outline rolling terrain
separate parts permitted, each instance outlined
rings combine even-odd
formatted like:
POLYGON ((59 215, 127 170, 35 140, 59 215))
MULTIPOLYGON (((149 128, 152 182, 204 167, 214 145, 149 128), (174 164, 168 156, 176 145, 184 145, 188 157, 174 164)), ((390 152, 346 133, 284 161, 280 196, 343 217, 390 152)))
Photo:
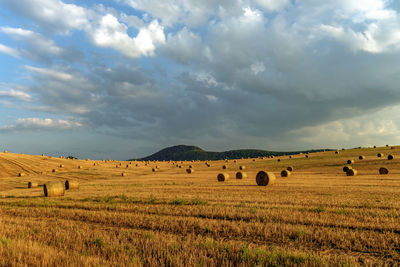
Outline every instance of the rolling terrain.
POLYGON ((345 150, 338 153, 331 151, 303 154, 270 158, 208 161, 210 168, 202 161, 172 162, 125 162, 64 159, 8 153, 0 153, 0 266, 63 266, 67 265, 90 266, 249 266, 260 265, 319 266, 398 265, 400 261, 400 148, 380 147, 345 150), (37 181, 41 186, 48 181, 74 179, 80 182, 79 190, 68 190, 63 197, 44 198, 42 187, 27 189, 28 181, 37 181), (255 176, 260 169, 276 173, 275 185, 265 187, 256 185, 255 176), (357 176, 349 177, 342 170, 348 159, 354 159, 353 168, 359 171, 357 176), (244 166, 248 177, 240 180, 234 177, 240 166, 244 166), (294 166, 292 176, 284 178, 278 174, 289 166, 294 166), (229 174, 231 178, 225 182, 217 182, 217 174, 222 172, 229 174), (378 169, 383 166, 389 169, 389 175, 379 175, 378 169), (194 173, 188 174, 185 169, 193 165, 194 173), (388 154, 394 154, 394 160, 386 159, 388 154), (377 153, 383 153, 384 157, 378 158, 377 153), (359 160, 361 154, 366 158, 359 160))

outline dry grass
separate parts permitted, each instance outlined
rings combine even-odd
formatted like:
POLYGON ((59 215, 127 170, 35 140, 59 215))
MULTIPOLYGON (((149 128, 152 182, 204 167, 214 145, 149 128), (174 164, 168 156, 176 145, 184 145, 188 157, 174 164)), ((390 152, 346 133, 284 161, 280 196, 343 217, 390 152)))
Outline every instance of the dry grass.
MULTIPOLYGON (((123 178, 113 162, 72 160, 35 156, 0 153, 0 266, 227 266, 317 266, 398 265, 400 258, 400 162, 395 152, 393 161, 376 157, 377 153, 388 154, 390 148, 344 150, 335 155, 332 151, 311 154, 307 160, 304 155, 282 158, 280 163, 273 159, 247 159, 237 160, 238 166, 246 165, 247 179, 233 179, 220 183, 215 179, 225 161, 211 162, 209 168, 202 162, 190 163, 197 171, 190 175, 177 166, 188 166, 188 162, 177 163, 157 162, 160 168, 155 174, 151 172, 154 163, 133 163, 131 168, 123 169, 129 175, 123 178), (64 197, 44 198, 42 185, 48 181, 64 181, 69 179, 80 181, 80 190, 66 191, 64 197), (265 170, 277 175, 289 165, 295 168, 297 177, 288 179, 277 177, 274 186, 260 187, 256 185, 255 177, 258 171, 265 170), (353 163, 353 168, 358 170, 358 176, 347 177, 342 170, 347 159, 357 158, 361 153, 367 157, 363 160, 353 163), (383 165, 391 171, 383 176, 376 171, 383 165), (28 181, 36 181, 40 187, 27 189, 28 181), (25 172, 27 177, 15 177, 18 172, 25 172), (50 172, 61 164, 65 165, 55 173, 50 172), (78 164, 84 167, 77 169, 78 164)), ((233 168, 224 171, 232 177, 238 170, 233 168)))

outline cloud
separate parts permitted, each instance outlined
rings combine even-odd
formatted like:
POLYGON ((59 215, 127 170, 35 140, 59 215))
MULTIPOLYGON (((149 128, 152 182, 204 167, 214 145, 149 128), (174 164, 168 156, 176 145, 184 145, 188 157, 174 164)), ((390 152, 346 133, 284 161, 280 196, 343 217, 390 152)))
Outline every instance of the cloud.
POLYGON ((74 128, 78 128, 83 126, 81 123, 67 120, 45 118, 47 119, 35 118, 21 118, 16 120, 15 124, 0 126, 0 132, 9 132, 32 131, 38 131, 42 130, 49 131, 54 131, 69 130, 74 128))
POLYGON ((283 8, 290 4, 290 0, 255 0, 256 4, 257 3, 268 11, 279 11, 283 8))
POLYGON ((90 12, 84 8, 73 4, 67 4, 59 0, 27 0, 21 1, 7 0, 3 0, 2 4, 24 17, 29 18, 39 23, 43 29, 54 32, 52 31, 67 33, 72 29, 85 29, 89 24, 90 12))
POLYGON ((30 101, 32 100, 32 96, 25 92, 12 89, 11 89, 7 91, 0 91, 0 98, 9 98, 16 99, 24 101, 30 101))
POLYGON ((8 54, 8 55, 18 58, 20 56, 20 52, 17 49, 11 48, 2 44, 0 44, 0 53, 8 54))
POLYGON ((165 37, 163 31, 163 27, 159 25, 156 20, 152 21, 147 27, 140 28, 136 37, 132 38, 127 34, 128 27, 124 24, 120 23, 117 18, 110 14, 106 14, 101 20, 99 26, 92 34, 93 41, 97 46, 106 47, 110 47, 121 52, 129 57, 135 58, 143 56, 153 56, 157 44, 165 42, 165 37))

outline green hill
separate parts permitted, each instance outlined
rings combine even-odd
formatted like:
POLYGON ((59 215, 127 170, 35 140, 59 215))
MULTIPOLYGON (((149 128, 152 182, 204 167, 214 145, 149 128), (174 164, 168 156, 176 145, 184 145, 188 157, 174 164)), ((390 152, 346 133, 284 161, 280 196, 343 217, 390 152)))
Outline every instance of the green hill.
POLYGON ((269 156, 274 155, 272 156, 292 155, 301 153, 322 151, 324 149, 303 151, 289 152, 280 152, 260 150, 252 149, 248 149, 234 150, 222 152, 212 152, 206 151, 198 147, 194 146, 181 145, 177 145, 163 149, 151 155, 137 160, 144 160, 142 161, 151 160, 166 161, 171 160, 175 161, 194 160, 216 160, 229 159, 252 158, 269 156))

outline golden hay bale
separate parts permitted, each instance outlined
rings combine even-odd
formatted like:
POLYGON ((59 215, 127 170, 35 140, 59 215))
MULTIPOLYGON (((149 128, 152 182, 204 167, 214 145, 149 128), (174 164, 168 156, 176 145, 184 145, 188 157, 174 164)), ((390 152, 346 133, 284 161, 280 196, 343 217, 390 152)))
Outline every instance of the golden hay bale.
POLYGON ((379 153, 378 152, 377 157, 381 157, 380 158, 384 156, 384 154, 383 153, 379 153))
POLYGON ((152 168, 152 172, 156 172, 156 168, 152 168))
POLYGON ((56 169, 52 169, 52 171, 54 174, 57 170, 56 169))
POLYGON ((4 153, 8 153, 8 151, 6 150, 4 150, 4 153))
POLYGON ((280 160, 282 159, 277 159, 278 162, 282 161, 280 160))
POLYGON ((349 161, 348 159, 347 164, 353 164, 354 162, 354 160, 352 159, 350 160, 349 161))
POLYGON ((391 149, 395 149, 394 145, 393 147, 392 145, 391 149))
POLYGON ((189 165, 188 168, 190 168, 190 169, 194 167, 191 165, 189 165))
POLYGON ((276 179, 275 174, 271 172, 259 171, 256 176, 256 182, 258 186, 267 186, 272 185, 274 184, 276 179))
POLYGON ((22 177, 26 175, 26 174, 22 172, 21 172, 17 174, 19 175, 17 176, 22 177))
POLYGON ((287 177, 291 176, 291 172, 287 170, 282 170, 281 173, 281 177, 287 177))
POLYGON ((377 148, 374 144, 373 148, 377 148))
POLYGON ((223 182, 229 180, 229 174, 225 173, 220 173, 217 175, 217 179, 219 182, 223 182))
POLYGON ((28 182, 28 188, 37 188, 38 187, 38 183, 36 182, 28 182))
POLYGON ((194 172, 194 169, 193 168, 190 168, 186 169, 186 171, 189 175, 190 174, 194 172))
POLYGON ((240 165, 242 166, 239 166, 240 171, 241 170, 245 170, 246 167, 244 165, 240 165))
POLYGON ((346 171, 346 175, 349 176, 356 176, 357 174, 357 170, 350 168, 346 171))
POLYGON ((207 163, 206 165, 207 167, 211 167, 211 164, 207 163))
POLYGON ((79 181, 75 180, 66 180, 65 183, 65 188, 66 190, 79 189, 79 181))
POLYGON ((389 172, 390 171, 386 168, 385 167, 381 167, 379 170, 379 174, 384 175, 388 174, 389 172))
POLYGON ((253 162, 257 161, 255 160, 257 159, 253 159, 253 162))
POLYGON ((394 158, 394 156, 392 155, 388 155, 388 160, 393 160, 394 158))
POLYGON ((305 155, 306 158, 309 158, 309 155, 305 155))
POLYGON ((127 165, 126 164, 126 168, 129 168, 131 166, 127 165))
POLYGON ((78 169, 82 169, 83 168, 80 164, 78 167, 78 169))
POLYGON ((364 160, 366 157, 364 155, 360 155, 359 158, 359 160, 364 160))
POLYGON ((93 163, 93 166, 96 166, 96 163, 93 163))
POLYGON ((272 156, 271 154, 270 158, 274 158, 273 154, 272 156))
POLYGON ((182 168, 182 165, 179 165, 179 168, 182 168))
POLYGON ((339 154, 339 151, 335 151, 335 154, 339 154))
POLYGON ((227 169, 229 167, 227 165, 223 165, 222 168, 223 169, 227 169))
POLYGON ((388 143, 386 146, 387 147, 389 147, 388 143))
POLYGON ((295 169, 294 168, 293 166, 289 166, 285 169, 291 172, 295 169))
POLYGON ((239 171, 239 172, 236 173, 236 179, 246 179, 247 178, 247 174, 244 172, 239 171))
POLYGON ((61 164, 60 163, 59 168, 63 168, 64 166, 65 165, 61 164))
POLYGON ((65 193, 65 186, 62 182, 58 181, 52 181, 45 183, 43 187, 44 189, 44 193, 45 197, 52 197, 63 196, 65 193))
POLYGON ((124 172, 122 172, 121 176, 126 176, 128 175, 124 172))
POLYGON ((293 158, 291 157, 293 156, 289 156, 289 159, 293 158))
POLYGON ((343 168, 343 172, 347 172, 349 170, 347 169, 352 169, 352 166, 344 166, 343 168))

